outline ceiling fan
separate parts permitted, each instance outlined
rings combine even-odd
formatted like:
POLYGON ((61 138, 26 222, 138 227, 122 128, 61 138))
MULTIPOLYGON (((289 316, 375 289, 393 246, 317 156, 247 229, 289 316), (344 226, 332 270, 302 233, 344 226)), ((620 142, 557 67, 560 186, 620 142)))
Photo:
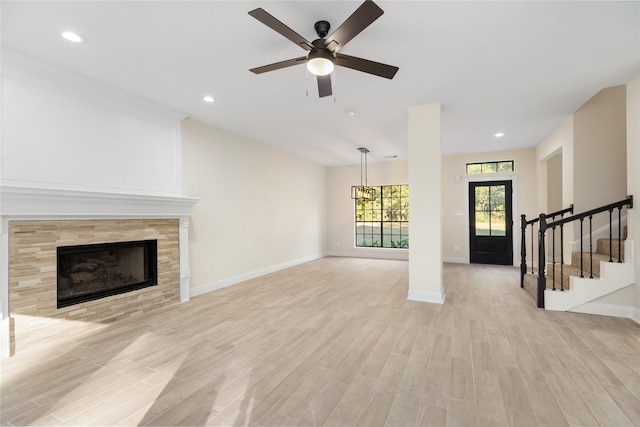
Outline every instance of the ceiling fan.
POLYGON ((342 54, 338 51, 357 35, 382 15, 384 11, 371 0, 366 0, 340 27, 327 37, 330 27, 329 21, 317 21, 314 27, 319 38, 310 42, 260 7, 247 13, 302 48, 309 51, 307 55, 251 69, 252 73, 259 74, 300 64, 306 63, 309 71, 317 77, 319 96, 324 97, 332 95, 331 75, 335 65, 341 66, 378 76, 392 79, 400 68, 369 60, 342 54))

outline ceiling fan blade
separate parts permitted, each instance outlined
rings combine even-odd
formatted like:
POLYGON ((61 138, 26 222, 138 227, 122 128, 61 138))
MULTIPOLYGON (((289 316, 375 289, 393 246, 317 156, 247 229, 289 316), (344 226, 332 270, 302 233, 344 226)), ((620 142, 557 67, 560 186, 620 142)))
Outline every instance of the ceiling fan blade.
POLYGON ((331 52, 336 52, 377 19, 385 12, 371 0, 366 0, 337 30, 327 38, 324 44, 331 52))
POLYGON ((336 54, 335 60, 335 64, 348 68, 371 74, 389 79, 393 78, 399 69, 398 67, 388 65, 373 61, 351 56, 340 54, 336 54))
POLYGON ((318 87, 319 93, 319 97, 324 97, 332 95, 331 74, 323 76, 317 76, 318 87))
POLYGON ((253 68, 248 70, 256 74, 259 74, 280 69, 300 64, 305 63, 307 58, 304 56, 287 60, 259 67, 253 68))
POLYGON ((280 34, 305 50, 311 50, 313 46, 310 42, 283 23, 261 8, 250 11, 248 14, 280 34))

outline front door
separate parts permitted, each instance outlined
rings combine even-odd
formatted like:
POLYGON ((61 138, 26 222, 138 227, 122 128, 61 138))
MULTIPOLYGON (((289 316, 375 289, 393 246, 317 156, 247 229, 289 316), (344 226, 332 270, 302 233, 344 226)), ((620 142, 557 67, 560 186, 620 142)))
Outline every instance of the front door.
POLYGON ((469 182, 470 262, 475 263, 509 265, 513 265, 512 212, 512 181, 469 182))

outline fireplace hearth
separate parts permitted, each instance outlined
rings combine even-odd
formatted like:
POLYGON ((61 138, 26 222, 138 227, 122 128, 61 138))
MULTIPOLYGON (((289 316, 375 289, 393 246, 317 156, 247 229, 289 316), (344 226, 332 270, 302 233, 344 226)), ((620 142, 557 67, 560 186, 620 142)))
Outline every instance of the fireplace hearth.
POLYGON ((60 308, 157 285, 157 240, 135 241, 71 246, 57 247, 57 307, 60 308))

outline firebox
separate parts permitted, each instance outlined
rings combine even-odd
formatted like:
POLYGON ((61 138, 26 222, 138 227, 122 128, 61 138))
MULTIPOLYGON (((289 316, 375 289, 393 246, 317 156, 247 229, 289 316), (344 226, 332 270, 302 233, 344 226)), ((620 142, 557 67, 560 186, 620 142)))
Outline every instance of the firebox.
POLYGON ((59 247, 57 249, 57 307, 60 308, 152 286, 157 285, 157 240, 145 240, 143 241, 134 241, 59 247))

